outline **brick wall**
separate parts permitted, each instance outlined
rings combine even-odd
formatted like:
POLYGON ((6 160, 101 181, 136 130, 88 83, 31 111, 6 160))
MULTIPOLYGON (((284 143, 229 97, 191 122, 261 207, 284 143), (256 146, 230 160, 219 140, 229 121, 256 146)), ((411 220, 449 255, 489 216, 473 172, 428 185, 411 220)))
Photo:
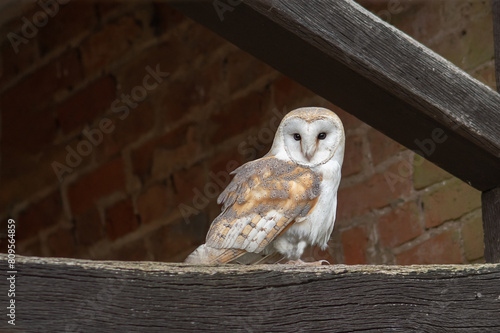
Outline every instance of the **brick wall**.
MULTIPOLYGON (((19 5, 14 1, 3 5, 0 90, 1 116, 0 212, 1 222, 1 249, 5 252, 7 218, 15 218, 17 225, 18 254, 105 259, 179 261, 203 241, 210 223, 220 209, 214 200, 229 180, 228 172, 245 162, 261 156, 269 149, 275 129, 284 113, 297 107, 315 105, 327 107, 338 113, 346 127, 347 143, 339 201, 338 218, 328 251, 309 249, 304 258, 327 258, 333 263, 411 264, 416 263, 461 263, 482 261, 483 244, 480 205, 480 193, 358 120, 163 4, 76 1, 44 9, 38 4, 19 5)), ((494 86, 492 28, 489 1, 371 1, 362 4, 490 86, 494 86)))

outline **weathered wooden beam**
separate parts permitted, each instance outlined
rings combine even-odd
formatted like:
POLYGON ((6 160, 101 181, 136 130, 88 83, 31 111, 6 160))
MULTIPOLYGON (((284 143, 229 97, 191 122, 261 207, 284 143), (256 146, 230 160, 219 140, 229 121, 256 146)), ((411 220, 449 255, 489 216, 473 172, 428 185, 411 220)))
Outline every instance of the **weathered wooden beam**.
MULTIPOLYGON (((482 205, 485 251, 484 257, 487 262, 492 263, 500 263, 500 187, 495 188, 482 193, 482 205)), ((500 0, 492 0, 492 11, 494 35, 496 88, 500 93, 500 0)))
POLYGON ((493 263, 500 263, 500 187, 495 189, 483 192, 482 195, 482 208, 485 250, 484 255, 486 262, 493 263))
MULTIPOLYGON (((500 332, 500 265, 367 266, 347 266, 343 265, 312 267, 282 265, 198 267, 179 264, 144 262, 112 262, 17 256, 17 272, 15 289, 16 323, 15 330, 30 332, 320 332, 388 331, 411 332, 500 332)), ((0 324, 0 332, 14 331, 4 314, 0 324)), ((2 304, 7 305, 7 287, 3 278, 2 304)), ((5 263, 7 259, 2 253, 0 260, 5 263)))
POLYGON ((325 1, 279 0, 213 1, 197 1, 167 0, 171 5, 196 21, 206 26, 242 49, 248 52, 409 148, 480 190, 484 191, 500 186, 500 95, 427 48, 350 0, 325 1))
POLYGON ((492 0, 492 9, 493 25, 494 37, 495 67, 496 83, 497 91, 500 91, 500 0, 492 0))

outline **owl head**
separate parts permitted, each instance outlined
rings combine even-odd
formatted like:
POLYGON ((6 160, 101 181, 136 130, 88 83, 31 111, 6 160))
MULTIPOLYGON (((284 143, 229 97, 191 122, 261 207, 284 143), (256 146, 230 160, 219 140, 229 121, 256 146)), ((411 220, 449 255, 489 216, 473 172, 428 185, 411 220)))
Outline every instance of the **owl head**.
POLYGON ((306 107, 294 110, 290 112, 283 118, 277 131, 269 154, 284 160, 289 160, 302 166, 310 168, 324 164, 333 159, 342 165, 344 153, 345 138, 343 125, 339 117, 334 113, 327 109, 319 107, 306 107))

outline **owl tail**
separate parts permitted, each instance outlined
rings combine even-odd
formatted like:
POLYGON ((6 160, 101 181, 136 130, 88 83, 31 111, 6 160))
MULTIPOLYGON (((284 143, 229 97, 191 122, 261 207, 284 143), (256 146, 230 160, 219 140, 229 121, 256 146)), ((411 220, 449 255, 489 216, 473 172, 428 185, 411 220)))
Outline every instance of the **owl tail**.
POLYGON ((202 244, 186 258, 184 262, 190 264, 213 264, 234 263, 247 265, 262 264, 272 264, 281 261, 284 257, 279 253, 275 252, 270 254, 254 253, 249 253, 243 250, 235 249, 219 249, 208 246, 206 244, 202 244))
POLYGON ((246 251, 237 249, 219 249, 208 246, 206 244, 202 244, 186 258, 184 262, 190 264, 218 264, 227 263, 234 260, 242 255, 246 253, 246 251))

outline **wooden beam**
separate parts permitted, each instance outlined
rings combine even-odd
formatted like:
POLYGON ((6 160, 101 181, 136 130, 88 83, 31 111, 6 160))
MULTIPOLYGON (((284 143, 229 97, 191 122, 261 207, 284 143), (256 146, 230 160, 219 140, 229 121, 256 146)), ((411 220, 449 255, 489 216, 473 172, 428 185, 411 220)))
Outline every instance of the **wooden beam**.
MULTIPOLYGON (((346 266, 298 267, 283 265, 242 267, 229 266, 211 267, 145 262, 110 262, 69 259, 27 257, 18 256, 16 266, 16 331, 43 332, 145 331, 149 332, 236 331, 312 331, 319 330, 335 332, 368 330, 377 331, 432 331, 479 332, 500 330, 500 318, 497 314, 500 300, 500 265, 362 266, 346 266)), ((429 124, 439 123, 444 130, 456 136, 448 138, 481 146, 481 152, 496 157, 494 142, 489 135, 497 133, 473 133, 474 126, 469 127, 461 117, 470 116, 461 111, 458 116, 439 114, 434 118, 427 114, 429 124), (450 117, 447 126, 443 118, 450 117), (452 121, 459 125, 455 129, 452 121)), ((424 119, 425 112, 399 95, 408 92, 392 92, 392 96, 380 89, 373 92, 387 94, 382 99, 401 106, 401 112, 406 117, 414 111, 415 120, 424 119)), ((498 188, 483 192, 483 202, 489 202, 494 216, 500 216, 499 207, 500 193, 498 188)), ((5 318, 0 323, 0 331, 7 332, 13 329, 5 318)), ((477 177, 474 181, 475 186, 491 184, 477 177)), ((8 257, 0 253, 0 260, 6 264, 8 257)), ((381 112, 380 116, 387 115, 375 107, 372 112, 381 112)), ((2 304, 9 304, 4 292, 2 304)), ((369 94, 371 101, 381 101, 369 94)), ((347 98, 346 104, 357 104, 347 98)), ((4 290, 9 290, 4 278, 4 290)), ((363 82, 365 88, 370 86, 369 82, 363 82)), ((3 272, 9 271, 4 263, 3 272)), ((496 120, 495 112, 491 119, 496 120)), ((357 82, 351 78, 349 83, 357 82)))
MULTIPOLYGON (((500 300, 500 265, 365 266, 349 266, 343 265, 312 267, 300 267, 287 265, 227 266, 192 266, 168 263, 92 261, 71 259, 25 257, 17 256, 16 267, 18 272, 15 285, 16 329, 32 332, 248 332, 304 332, 323 331, 334 332, 373 331, 401 331, 424 332, 438 331, 463 332, 500 332, 500 318, 497 314, 500 300)), ((4 318, 0 323, 0 331, 5 332, 10 327, 4 318)), ((7 292, 3 292, 2 304, 8 304, 7 292)), ((7 255, 1 254, 0 261, 7 262, 7 255)))
POLYGON ((500 95, 427 48, 350 0, 327 1, 277 0, 215 1, 182 1, 169 0, 170 4, 188 16, 219 34, 242 49, 248 52, 392 138, 482 191, 500 187, 500 95), (216 11, 216 4, 225 4, 216 11))
MULTIPOLYGON (((482 203, 483 223, 484 235, 485 251, 484 255, 486 262, 493 263, 500 263, 500 187, 496 187, 496 188, 482 193, 482 203)), ((500 0, 492 0, 492 11, 494 35, 496 86, 498 91, 500 92, 500 0)))
POLYGON ((495 189, 483 192, 482 195, 482 207, 483 223, 484 235, 485 251, 484 255, 486 262, 493 263, 500 263, 500 187, 495 189))
POLYGON ((496 86, 498 91, 500 92, 500 0, 492 0, 492 10, 493 24, 494 36, 495 64, 496 86))

